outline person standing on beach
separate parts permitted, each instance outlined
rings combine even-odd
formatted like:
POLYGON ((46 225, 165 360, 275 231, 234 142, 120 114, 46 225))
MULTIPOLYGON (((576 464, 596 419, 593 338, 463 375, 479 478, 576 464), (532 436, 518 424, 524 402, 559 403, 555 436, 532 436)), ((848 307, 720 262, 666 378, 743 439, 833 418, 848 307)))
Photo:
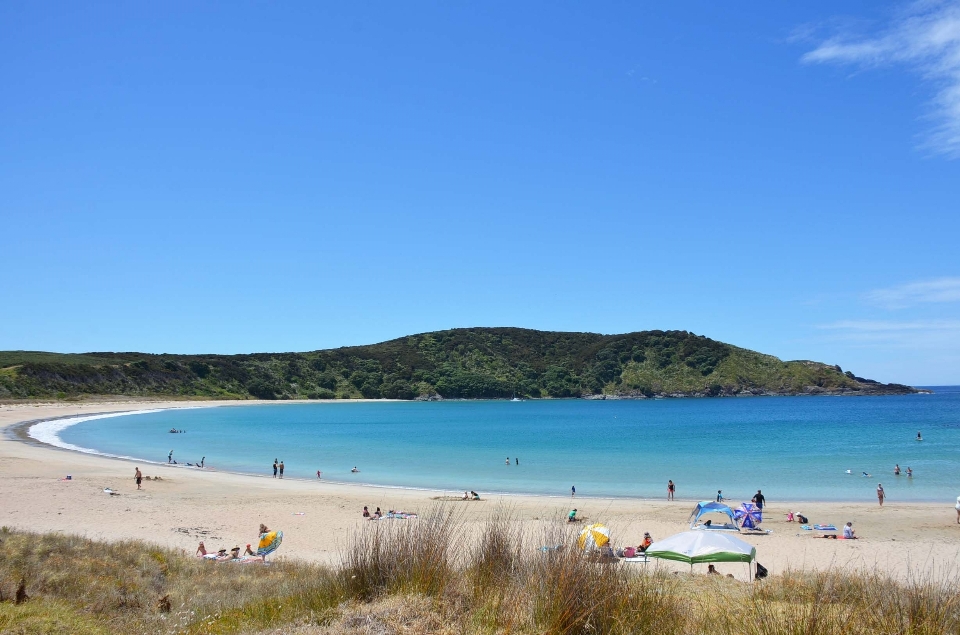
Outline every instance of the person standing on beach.
POLYGON ((882 484, 878 483, 877 490, 877 495, 880 507, 882 507, 884 502, 885 494, 882 484))
POLYGON ((203 468, 204 466, 205 460, 205 456, 201 458, 200 467, 203 468))
POLYGON ((757 494, 753 497, 753 501, 757 506, 758 510, 762 511, 763 507, 765 503, 765 498, 761 491, 758 488, 757 494))
POLYGON ((668 480, 667 489, 667 501, 674 501, 675 488, 675 484, 672 480, 668 480))
POLYGON ((276 458, 275 459, 273 463, 273 477, 277 479, 278 466, 278 462, 276 458))
POLYGON ((576 493, 576 490, 575 485, 571 487, 571 497, 575 497, 576 493))
POLYGON ((960 524, 960 496, 958 496, 957 499, 956 503, 955 508, 957 512, 957 523, 960 524))
POLYGON ((168 464, 173 462, 172 461, 173 450, 171 450, 168 455, 168 464))
POLYGON ((283 480, 284 468, 284 464, 282 460, 281 460, 278 467, 279 467, 279 478, 283 480))
POLYGON ((138 467, 136 467, 135 470, 135 480, 137 487, 138 490, 142 489, 141 485, 142 481, 142 474, 138 467))

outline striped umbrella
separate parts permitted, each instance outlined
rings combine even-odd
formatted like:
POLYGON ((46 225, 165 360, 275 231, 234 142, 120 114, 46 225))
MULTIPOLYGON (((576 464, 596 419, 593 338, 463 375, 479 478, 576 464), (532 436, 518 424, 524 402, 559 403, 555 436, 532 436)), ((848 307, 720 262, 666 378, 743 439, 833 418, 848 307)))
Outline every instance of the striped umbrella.
POLYGON ((735 519, 739 522, 741 527, 753 529, 762 522, 762 512, 754 503, 744 502, 739 509, 734 511, 735 519))
POLYGON ((578 540, 578 545, 581 550, 588 551, 606 546, 610 541, 610 532, 607 527, 599 523, 595 523, 584 528, 580 533, 578 540))
POLYGON ((281 544, 283 536, 283 531, 271 531, 261 535, 256 555, 264 557, 274 552, 281 544))

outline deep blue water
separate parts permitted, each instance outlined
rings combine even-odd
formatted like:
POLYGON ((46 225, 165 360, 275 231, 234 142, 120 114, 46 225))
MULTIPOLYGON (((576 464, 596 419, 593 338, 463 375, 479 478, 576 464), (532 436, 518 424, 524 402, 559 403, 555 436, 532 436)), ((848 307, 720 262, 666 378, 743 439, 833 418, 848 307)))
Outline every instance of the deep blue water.
POLYGON ((733 500, 747 500, 760 487, 769 500, 875 500, 876 483, 882 482, 890 500, 954 500, 960 492, 960 387, 939 387, 935 394, 877 397, 788 397, 598 401, 570 400, 285 404, 170 411, 86 422, 67 429, 60 436, 69 443, 109 453, 165 462, 171 448, 179 462, 197 462, 205 455, 206 465, 216 469, 270 474, 274 457, 285 461, 287 478, 315 478, 318 468, 326 480, 464 491, 530 493, 568 496, 574 484, 579 496, 664 497, 667 479, 676 481, 678 498, 713 498, 719 488, 733 500), (892 475, 895 463, 914 470, 914 478, 892 475), (186 434, 168 434, 170 427, 187 430, 186 434), (914 440, 919 429, 925 441, 914 440))

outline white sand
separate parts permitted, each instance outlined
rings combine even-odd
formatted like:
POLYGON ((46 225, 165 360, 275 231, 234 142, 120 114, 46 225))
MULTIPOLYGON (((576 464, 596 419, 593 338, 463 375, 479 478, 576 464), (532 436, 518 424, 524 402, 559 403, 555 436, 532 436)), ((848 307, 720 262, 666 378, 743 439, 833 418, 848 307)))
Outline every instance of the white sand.
MULTIPOLYGON (((233 474, 173 466, 139 464, 146 476, 161 476, 161 481, 147 480, 139 492, 133 479, 136 462, 64 450, 13 439, 9 428, 22 422, 70 415, 176 407, 213 406, 218 402, 115 402, 103 402, 0 405, 0 458, 0 525, 42 532, 55 531, 108 540, 137 538, 193 553, 200 539, 212 550, 255 542, 259 522, 284 531, 284 542, 277 556, 335 563, 340 549, 348 544, 353 533, 371 524, 360 517, 363 505, 425 513, 438 504, 433 497, 452 495, 456 492, 429 492, 233 474), (117 497, 102 493, 108 487, 120 493, 117 497), (58 480, 72 474, 72 481, 58 480)), ((881 509, 875 499, 856 503, 812 502, 782 504, 773 499, 765 509, 764 527, 773 530, 773 535, 743 537, 757 547, 758 560, 771 571, 833 567, 877 569, 901 578, 919 575, 943 578, 960 570, 960 530, 952 500, 937 504, 887 502, 881 509), (813 522, 833 523, 838 527, 851 520, 860 540, 848 541, 814 539, 815 534, 783 520, 788 509, 800 510, 813 522)), ((549 527, 565 526, 562 520, 573 505, 587 518, 605 523, 612 529, 616 546, 638 544, 645 530, 656 539, 688 529, 686 520, 696 501, 634 500, 590 498, 565 499, 531 496, 509 496, 478 502, 449 502, 462 514, 466 539, 493 513, 506 507, 523 522, 532 543, 549 527)), ((746 577, 745 565, 719 565, 720 571, 746 577)), ((384 520, 381 524, 418 521, 384 520)), ((684 568, 667 562, 669 568, 684 568)))

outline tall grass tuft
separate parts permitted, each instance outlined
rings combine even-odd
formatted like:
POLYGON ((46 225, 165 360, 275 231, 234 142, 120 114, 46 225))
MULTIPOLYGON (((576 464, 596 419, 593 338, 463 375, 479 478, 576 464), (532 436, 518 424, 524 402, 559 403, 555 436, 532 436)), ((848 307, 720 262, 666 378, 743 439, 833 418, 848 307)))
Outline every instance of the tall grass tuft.
POLYGON ((460 514, 451 507, 446 508, 439 506, 417 520, 383 520, 367 522, 354 536, 353 543, 343 554, 339 575, 345 594, 365 602, 389 593, 408 593, 437 596, 443 592, 454 575, 455 557, 453 547, 459 535, 460 514))

